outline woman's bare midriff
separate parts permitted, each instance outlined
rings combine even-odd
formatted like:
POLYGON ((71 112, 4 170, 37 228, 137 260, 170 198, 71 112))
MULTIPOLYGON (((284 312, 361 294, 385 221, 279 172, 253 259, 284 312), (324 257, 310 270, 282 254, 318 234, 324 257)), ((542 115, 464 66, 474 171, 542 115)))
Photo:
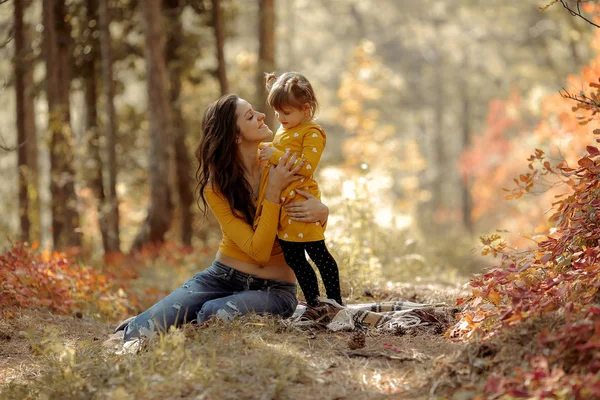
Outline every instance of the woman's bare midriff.
POLYGON ((296 281, 295 276, 292 270, 288 265, 274 266, 265 266, 248 263, 233 258, 218 251, 215 258, 218 261, 232 268, 244 273, 250 274, 263 279, 272 279, 295 283, 296 281))

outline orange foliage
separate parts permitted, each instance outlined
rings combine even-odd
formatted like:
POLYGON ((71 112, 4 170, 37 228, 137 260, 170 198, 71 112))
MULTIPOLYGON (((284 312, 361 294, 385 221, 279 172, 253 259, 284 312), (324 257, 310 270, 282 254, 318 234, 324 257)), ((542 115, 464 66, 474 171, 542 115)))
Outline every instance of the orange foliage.
MULTIPOLYGON (((563 121, 560 126, 569 128, 558 132, 582 143, 578 149, 570 149, 565 155, 568 159, 585 150, 586 154, 571 162, 572 168, 565 161, 553 166, 550 162, 550 156, 538 149, 528 159, 530 172, 516 179, 517 188, 513 190, 512 197, 530 192, 534 184, 543 177, 554 177, 554 181, 565 181, 568 192, 553 204, 557 210, 549 219, 552 230, 534 249, 522 252, 509 248, 498 234, 482 238, 483 248, 482 253, 501 257, 501 264, 471 279, 472 295, 458 301, 465 306, 458 322, 447 334, 451 338, 467 339, 477 334, 484 340, 525 321, 542 316, 553 316, 558 322, 543 329, 536 338, 537 351, 528 355, 528 366, 517 368, 511 375, 491 377, 486 386, 486 391, 494 396, 505 395, 521 397, 549 397, 560 396, 566 386, 575 399, 600 395, 600 358, 596 349, 600 348, 600 309, 597 305, 600 298, 600 216, 600 151, 596 146, 586 145, 591 139, 589 122, 599 111, 598 106, 578 102, 570 111, 580 123, 574 124, 557 102, 555 116, 563 121), (582 135, 588 129, 587 140, 582 135)), ((592 84, 596 91, 588 96, 593 99, 598 98, 600 85, 592 84)), ((595 129, 593 134, 600 135, 600 130, 595 129)), ((545 138, 551 142, 555 137, 545 138)))
POLYGON ((562 164, 555 168, 547 168, 546 156, 539 150, 530 158, 541 162, 543 170, 534 168, 532 174, 555 174, 569 180, 569 193, 556 203, 557 212, 548 219, 554 225, 552 234, 547 236, 535 249, 518 253, 508 247, 498 234, 482 238, 483 248, 482 253, 501 257, 501 265, 490 268, 485 274, 475 276, 471 281, 472 295, 458 301, 465 306, 459 321, 447 334, 450 338, 467 339, 478 333, 484 340, 505 329, 536 317, 552 315, 563 317, 566 321, 556 324, 552 329, 544 328, 536 339, 537 351, 530 355, 527 368, 518 368, 509 376, 494 376, 487 382, 486 391, 492 395, 505 394, 522 397, 557 396, 568 386, 576 399, 600 394, 600 380, 596 377, 600 369, 600 358, 595 350, 600 348, 600 309, 597 305, 600 294, 600 216, 596 211, 600 206, 600 149, 587 145, 587 155, 579 159, 575 169, 562 164))
MULTIPOLYGON (((517 221, 527 219, 530 215, 543 216, 530 211, 552 206, 553 212, 547 220, 548 232, 532 249, 520 252, 508 246, 499 235, 482 237, 482 253, 499 257, 502 262, 470 280, 472 294, 458 301, 464 306, 457 323, 446 335, 455 339, 467 339, 478 335, 483 341, 533 318, 552 317, 552 325, 544 327, 535 338, 533 351, 526 355, 525 363, 508 374, 491 376, 485 387, 486 394, 493 398, 502 396, 536 398, 557 397, 600 398, 600 355, 600 307, 600 187, 600 150, 594 145, 592 133, 600 135, 598 115, 600 111, 600 56, 593 60, 576 76, 568 77, 568 100, 558 94, 542 100, 541 116, 545 119, 532 129, 515 129, 518 121, 530 116, 521 110, 517 118, 503 119, 507 109, 516 101, 509 99, 490 106, 490 116, 485 133, 463 157, 463 171, 477 180, 474 196, 480 208, 517 221), (515 177, 507 198, 522 198, 511 202, 513 209, 497 197, 493 198, 481 187, 507 186, 512 172, 515 177), (521 158, 524 148, 537 148, 528 158, 527 172, 519 172, 507 146, 521 158), (539 196, 524 198, 541 187, 545 189, 539 196), (504 137, 508 144, 503 145, 499 137, 504 137), (488 158, 482 158, 479 154, 488 154, 488 158), (552 189, 560 187, 560 194, 552 189)), ((600 11, 597 5, 586 4, 587 12, 600 11)), ((600 32, 591 44, 599 49, 600 32)))
MULTIPOLYGON (((560 176, 549 174, 531 176, 533 165, 529 165, 529 172, 524 171, 527 166, 524 162, 532 148, 538 148, 548 155, 544 160, 554 167, 564 160, 567 165, 575 165, 589 139, 589 132, 600 126, 599 120, 585 109, 574 110, 574 102, 564 98, 558 93, 544 98, 539 109, 539 114, 527 106, 517 93, 513 93, 508 99, 491 101, 485 128, 482 135, 476 138, 473 145, 461 156, 460 169, 465 177, 473 177, 473 218, 484 229, 502 224, 502 228, 515 232, 546 232, 548 227, 543 216, 550 208, 556 196, 565 192, 566 187, 560 184, 563 180, 560 176), (509 192, 508 199, 518 199, 525 194, 536 194, 536 196, 526 196, 517 201, 506 202, 500 191, 501 187, 509 192), (526 192, 518 189, 524 180, 531 179, 532 186, 526 192), (527 122, 542 119, 534 126, 527 122)), ((595 90, 600 74, 600 56, 597 56, 576 76, 568 76, 566 88, 570 93, 579 94, 591 87, 595 90)), ((591 45, 600 47, 600 30, 591 45)), ((515 244, 532 243, 521 240, 515 244)))
POLYGON ((132 293, 131 284, 138 276, 139 270, 155 264, 163 268, 173 269, 175 273, 182 275, 186 266, 190 264, 188 257, 197 260, 208 253, 206 248, 193 253, 190 247, 168 242, 161 246, 148 246, 131 256, 125 256, 120 253, 107 255, 101 270, 73 260, 78 253, 75 248, 62 252, 39 251, 36 244, 30 245, 17 243, 10 250, 0 254, 0 315, 5 318, 14 317, 19 309, 45 308, 59 314, 70 314, 76 311, 84 313, 92 312, 104 317, 115 318, 130 315, 151 304, 166 294, 153 287, 146 288, 143 293, 132 293))
POLYGON ((45 308, 60 314, 69 314, 75 311, 94 311, 106 316, 124 315, 133 309, 136 304, 126 298, 125 294, 116 283, 114 276, 106 275, 91 267, 74 262, 61 252, 37 251, 37 245, 30 246, 17 243, 10 250, 0 254, 0 290, 3 294, 0 298, 1 315, 6 318, 14 316, 17 310, 24 308, 45 308))

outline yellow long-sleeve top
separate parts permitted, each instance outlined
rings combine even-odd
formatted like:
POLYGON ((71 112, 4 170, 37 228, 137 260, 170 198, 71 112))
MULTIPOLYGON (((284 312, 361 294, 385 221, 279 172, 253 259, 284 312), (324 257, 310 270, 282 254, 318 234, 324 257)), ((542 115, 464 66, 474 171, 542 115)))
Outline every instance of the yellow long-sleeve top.
MULTIPOLYGON (((281 204, 285 205, 297 201, 302 201, 306 199, 295 193, 297 188, 308 192, 320 199, 320 192, 317 181, 313 178, 313 174, 317 167, 326 144, 326 134, 322 127, 313 122, 308 122, 287 130, 280 127, 275 136, 272 145, 275 149, 270 159, 270 164, 278 164, 280 159, 286 152, 297 153, 300 160, 304 159, 305 163, 298 173, 303 178, 290 184, 281 194, 281 204)), ((311 223, 300 222, 291 220, 283 207, 279 217, 279 225, 277 229, 277 235, 279 239, 294 242, 308 242, 324 240, 324 234, 325 226, 319 222, 311 223)), ((265 215, 264 198, 266 187, 266 179, 262 179, 258 201, 257 214, 254 225, 262 224, 265 215)))
MULTIPOLYGON (((220 252, 237 260, 257 265, 272 266, 286 265, 280 245, 275 238, 281 205, 266 200, 262 200, 262 215, 257 225, 254 229, 241 217, 233 213, 226 199, 208 187, 204 192, 208 204, 218 221, 222 231, 222 240, 219 246, 220 252)), ((264 167, 261 182, 266 182, 269 169, 264 167)))

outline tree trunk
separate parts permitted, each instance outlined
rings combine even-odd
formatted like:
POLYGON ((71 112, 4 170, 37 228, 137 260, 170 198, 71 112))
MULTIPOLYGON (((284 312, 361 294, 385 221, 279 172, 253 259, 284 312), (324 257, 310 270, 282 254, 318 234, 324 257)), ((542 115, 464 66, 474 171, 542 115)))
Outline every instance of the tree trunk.
MULTIPOLYGON (((39 192, 39 177, 38 158, 37 135, 35 119, 35 104, 36 90, 33 77, 33 73, 36 61, 36 57, 31 46, 31 31, 30 27, 24 25, 22 31, 24 45, 21 50, 23 51, 22 55, 19 59, 23 66, 23 82, 24 86, 23 93, 24 126, 27 133, 27 139, 25 145, 27 153, 27 184, 29 207, 29 234, 30 240, 41 241, 41 204, 39 192)), ((25 14, 28 8, 32 4, 30 0, 21 1, 21 8, 25 14)))
POLYGON ((77 199, 75 191, 75 176, 73 168, 72 135, 70 120, 69 92, 70 86, 70 30, 69 23, 65 21, 65 0, 43 0, 44 37, 46 66, 46 76, 50 142, 51 191, 52 195, 51 207, 52 211, 52 231, 54 248, 60 249, 66 246, 79 246, 81 242, 79 231, 79 216, 77 208, 77 199))
POLYGON ((435 178, 433 182, 432 193, 432 203, 434 215, 438 212, 443 205, 444 187, 444 175, 446 164, 444 145, 444 138, 445 134, 444 127, 444 110, 445 106, 444 89, 445 82, 443 77, 444 71, 442 52, 441 24, 444 22, 436 19, 434 23, 438 46, 436 50, 434 71, 435 69, 435 91, 432 92, 435 97, 434 108, 435 117, 434 138, 434 152, 435 178))
POLYGON ((145 0, 142 4, 144 26, 145 30, 145 49, 147 84, 149 108, 148 112, 150 145, 149 158, 149 171, 150 197, 147 217, 134 241, 132 250, 138 249, 146 243, 164 243, 164 237, 170 226, 172 218, 172 206, 168 182, 169 178, 169 172, 168 152, 171 129, 170 120, 170 107, 168 99, 168 74, 165 63, 165 49, 164 35, 162 31, 163 23, 160 0, 145 0))
POLYGON ((116 190, 117 171, 116 150, 116 114, 114 105, 115 87, 112 70, 113 66, 113 61, 110 32, 109 28, 110 20, 110 12, 108 6, 108 0, 100 0, 99 14, 100 24, 100 35, 102 62, 102 70, 103 84, 105 96, 106 118, 105 126, 106 132, 106 148, 108 168, 108 190, 106 202, 106 213, 107 239, 106 252, 120 252, 119 217, 119 205, 116 190))
POLYGON ((29 198, 28 193, 28 177, 29 173, 28 162, 28 141, 34 139, 35 141, 35 132, 30 132, 26 123, 27 119, 33 119, 33 114, 26 104, 26 93, 30 88, 25 86, 32 81, 27 82, 25 76, 27 68, 27 56, 29 55, 25 33, 26 27, 24 26, 23 15, 24 4, 20 1, 16 1, 14 7, 14 28, 15 50, 14 62, 15 76, 16 106, 16 113, 18 157, 19 218, 20 216, 20 241, 25 242, 30 240, 29 198))
MULTIPOLYGON (((463 76, 461 88, 463 104, 462 111, 462 147, 463 151, 469 148, 471 141, 470 107, 471 109, 468 82, 468 74, 464 73, 463 76)), ((472 232, 473 226, 471 217, 472 209, 472 199, 470 189, 470 178, 465 174, 461 180, 462 192, 462 209, 463 225, 468 232, 472 232)), ((469 63, 468 55, 465 55, 466 59, 462 71, 468 71, 469 63)))
POLYGON ((183 67, 180 56, 183 42, 183 31, 181 21, 181 8, 178 0, 166 0, 165 5, 169 21, 169 30, 165 55, 170 77, 170 103, 172 107, 172 125, 174 140, 175 166, 177 182, 177 190, 179 201, 181 242, 187 245, 191 245, 193 216, 192 209, 194 198, 192 187, 190 183, 192 179, 190 175, 192 168, 188 151, 185 143, 186 131, 180 105, 181 77, 183 73, 183 67))
POLYGON ((285 65, 287 70, 297 70, 298 68, 296 65, 296 48, 295 44, 296 36, 296 22, 295 0, 286 0, 285 7, 287 10, 286 36, 285 38, 286 56, 285 65))
MULTIPOLYGON (((34 52, 30 51, 24 76, 25 89, 24 96, 24 104, 25 114, 29 116, 25 118, 24 122, 28 136, 26 144, 27 150, 28 176, 29 213, 30 221, 30 237, 32 241, 41 241, 41 206, 39 177, 37 133, 35 117, 35 104, 36 90, 33 77, 33 73, 35 65, 34 56, 34 52)), ((30 43, 30 33, 26 31, 26 43, 30 43)))
POLYGON ((217 55, 218 65, 217 70, 217 74, 219 81, 222 95, 226 94, 229 92, 226 74, 226 66, 224 54, 224 24, 220 0, 212 0, 212 4, 213 8, 212 12, 213 20, 213 25, 215 34, 217 55))
POLYGON ((92 169, 85 174, 88 184, 95 194, 97 201, 98 220, 103 244, 104 252, 108 252, 108 237, 106 223, 104 215, 105 194, 103 180, 103 163, 100 150, 101 137, 98 125, 97 108, 97 79, 96 64, 99 58, 99 41, 94 36, 98 20, 97 12, 98 8, 97 0, 87 0, 86 8, 88 21, 88 26, 91 31, 88 38, 88 44, 92 48, 85 58, 82 70, 85 88, 86 124, 86 136, 88 144, 89 155, 94 162, 92 169))
POLYGON ((259 48, 256 83, 257 95, 257 103, 253 106, 258 110, 265 110, 266 116, 266 123, 272 128, 274 128, 274 112, 266 107, 266 101, 267 95, 265 87, 265 73, 275 71, 275 0, 259 0, 259 48))

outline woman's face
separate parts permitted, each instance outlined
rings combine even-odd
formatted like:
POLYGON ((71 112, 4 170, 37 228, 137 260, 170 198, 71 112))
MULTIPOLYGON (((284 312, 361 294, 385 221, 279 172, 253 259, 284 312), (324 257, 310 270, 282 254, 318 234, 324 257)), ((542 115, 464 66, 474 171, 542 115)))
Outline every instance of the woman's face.
POLYGON ((239 99, 237 103, 237 108, 236 112, 237 118, 237 124, 240 130, 240 135, 242 142, 253 143, 259 143, 269 139, 272 137, 272 131, 264 122, 265 114, 255 111, 249 103, 245 100, 239 99))

